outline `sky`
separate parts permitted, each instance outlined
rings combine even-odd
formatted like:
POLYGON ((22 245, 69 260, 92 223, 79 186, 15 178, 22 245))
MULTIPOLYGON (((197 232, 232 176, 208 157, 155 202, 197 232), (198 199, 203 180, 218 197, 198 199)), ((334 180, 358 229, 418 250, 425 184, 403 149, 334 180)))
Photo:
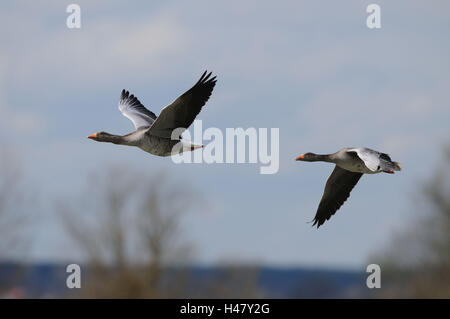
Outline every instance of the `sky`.
POLYGON ((282 1, 171 2, 77 1, 81 8, 81 29, 68 29, 66 8, 72 1, 2 1, 0 5, 0 141, 13 147, 20 155, 28 187, 38 189, 40 203, 35 208, 32 230, 26 230, 33 243, 31 251, 20 257, 25 260, 53 261, 78 259, 77 248, 71 245, 54 208, 54 199, 80 193, 89 175, 100 172, 114 164, 130 166, 150 175, 163 171, 187 181, 207 202, 206 208, 184 219, 184 233, 196 246, 196 263, 211 264, 226 261, 254 262, 282 266, 365 267, 372 253, 386 245, 394 232, 404 227, 414 214, 414 197, 421 182, 431 174, 441 155, 442 146, 449 142, 450 58, 450 4, 446 1, 402 1, 282 1), (175 164, 168 158, 159 158, 136 149, 96 143, 85 137, 100 130, 123 135, 133 131, 132 123, 119 113, 117 104, 121 89, 127 89, 156 114, 196 82, 206 68, 217 74, 217 84, 210 99, 197 118, 203 120, 203 128, 280 128, 280 171, 275 175, 259 175, 259 164, 175 164), (395 175, 381 174, 363 177, 343 207, 319 230, 306 223, 314 217, 327 178, 333 167, 325 163, 300 163, 293 160, 304 152, 331 153, 342 147, 368 147, 388 153, 403 164, 403 170, 395 175), (366 6, 375 2, 381 7, 381 29, 369 29, 366 25, 366 6))

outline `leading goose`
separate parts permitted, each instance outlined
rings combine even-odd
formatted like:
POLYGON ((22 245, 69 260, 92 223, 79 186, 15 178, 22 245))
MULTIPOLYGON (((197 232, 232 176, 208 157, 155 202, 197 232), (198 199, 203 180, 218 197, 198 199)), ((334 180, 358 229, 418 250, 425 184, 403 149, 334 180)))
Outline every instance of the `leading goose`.
POLYGON ((147 152, 159 156, 168 156, 185 151, 192 151, 195 149, 203 147, 203 145, 197 145, 181 139, 181 135, 182 131, 190 126, 202 108, 208 100, 216 83, 216 76, 210 78, 211 72, 208 75, 206 70, 194 86, 179 97, 171 104, 167 106, 163 109, 158 117, 152 112, 146 108, 140 102, 134 95, 130 95, 128 91, 122 90, 118 106, 121 113, 132 121, 137 131, 123 136, 114 135, 104 132, 97 132, 87 137, 99 142, 107 142, 118 144, 138 147, 147 152))
POLYGON ((338 210, 348 198, 352 189, 357 183, 363 174, 374 174, 383 172, 392 174, 396 171, 401 171, 400 163, 391 160, 389 155, 372 150, 368 148, 345 148, 335 153, 324 155, 319 155, 312 153, 306 153, 301 155, 296 158, 297 161, 303 161, 314 162, 318 161, 334 163, 336 165, 326 184, 323 195, 315 216, 313 226, 317 224, 317 229, 338 210))

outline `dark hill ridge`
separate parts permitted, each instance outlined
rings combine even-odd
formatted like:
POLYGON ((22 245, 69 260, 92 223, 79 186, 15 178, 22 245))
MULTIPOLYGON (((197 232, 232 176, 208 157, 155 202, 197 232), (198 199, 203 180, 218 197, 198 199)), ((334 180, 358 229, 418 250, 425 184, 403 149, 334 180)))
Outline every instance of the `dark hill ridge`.
MULTIPOLYGON (((357 271, 334 269, 290 268, 234 266, 230 267, 202 266, 193 266, 188 268, 189 280, 189 291, 193 291, 188 297, 195 296, 195 292, 207 291, 211 284, 225 287, 231 292, 235 289, 240 289, 241 282, 251 278, 253 287, 260 291, 262 297, 273 298, 361 298, 370 297, 372 291, 366 287, 366 273, 357 271)), ((66 279, 68 275, 65 265, 55 264, 35 264, 27 265, 11 263, 0 263, 0 297, 9 297, 12 292, 19 297, 68 297, 72 291, 66 287, 66 279)), ((88 276, 89 270, 85 271, 82 266, 83 276, 88 276)))

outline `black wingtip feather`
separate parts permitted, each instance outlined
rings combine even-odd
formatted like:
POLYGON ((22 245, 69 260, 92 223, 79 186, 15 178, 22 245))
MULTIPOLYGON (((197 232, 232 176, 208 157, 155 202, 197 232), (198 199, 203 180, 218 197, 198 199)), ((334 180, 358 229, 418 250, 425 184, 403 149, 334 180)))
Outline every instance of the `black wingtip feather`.
MULTIPOLYGON (((206 73, 209 71, 205 70, 196 84, 196 85, 200 84, 204 84, 211 81, 213 79, 209 79, 209 78, 212 74, 212 72, 206 73)), ((215 79, 215 78, 216 77, 212 78, 215 79)))
POLYGON ((127 98, 128 98, 129 92, 127 90, 123 89, 121 93, 121 97, 120 95, 121 100, 123 100, 127 98))
POLYGON ((196 84, 197 85, 203 82, 206 74, 207 74, 207 70, 205 70, 203 74, 202 74, 200 78, 196 84))
POLYGON ((316 226, 318 230, 318 228, 323 224, 323 221, 319 221, 319 219, 315 218, 314 220, 314 224, 313 222, 312 227, 316 226))

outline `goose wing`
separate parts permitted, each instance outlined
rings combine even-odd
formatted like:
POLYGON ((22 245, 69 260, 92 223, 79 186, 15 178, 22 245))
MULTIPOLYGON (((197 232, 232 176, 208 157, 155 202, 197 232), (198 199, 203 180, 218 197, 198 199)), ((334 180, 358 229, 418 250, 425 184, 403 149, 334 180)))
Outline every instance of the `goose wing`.
POLYGON ((216 83, 216 76, 210 78, 211 73, 207 74, 206 70, 199 80, 194 86, 179 97, 171 104, 165 107, 160 114, 147 133, 161 137, 170 139, 174 129, 181 128, 187 129, 192 123, 202 108, 208 100, 216 83))
POLYGON ((315 216, 313 226, 317 224, 317 229, 336 212, 340 208, 350 195, 351 191, 357 183, 363 174, 361 173, 357 173, 345 170, 336 165, 332 173, 328 179, 325 187, 324 192, 315 216))
POLYGON ((378 171, 380 163, 380 157, 381 155, 389 157, 387 154, 383 154, 373 150, 366 148, 353 148, 355 149, 350 149, 346 152, 355 152, 358 156, 364 163, 366 167, 370 170, 374 172, 378 171))
POLYGON ((146 108, 141 103, 134 95, 130 95, 128 91, 122 90, 119 101, 118 106, 121 113, 132 121, 136 129, 147 126, 151 126, 157 118, 155 114, 146 108))

